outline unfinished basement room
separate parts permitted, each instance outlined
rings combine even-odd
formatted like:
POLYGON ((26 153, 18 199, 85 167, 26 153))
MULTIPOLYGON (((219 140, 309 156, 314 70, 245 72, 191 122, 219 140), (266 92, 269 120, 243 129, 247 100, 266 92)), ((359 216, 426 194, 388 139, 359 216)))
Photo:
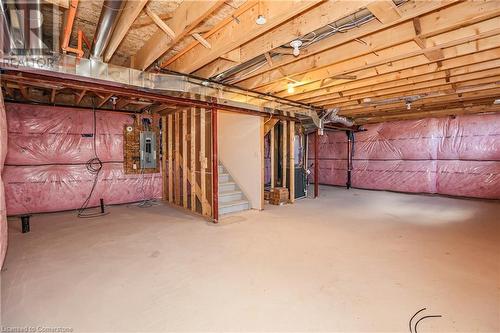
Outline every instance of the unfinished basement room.
POLYGON ((500 332, 500 0, 0 0, 0 332, 409 332, 500 332))

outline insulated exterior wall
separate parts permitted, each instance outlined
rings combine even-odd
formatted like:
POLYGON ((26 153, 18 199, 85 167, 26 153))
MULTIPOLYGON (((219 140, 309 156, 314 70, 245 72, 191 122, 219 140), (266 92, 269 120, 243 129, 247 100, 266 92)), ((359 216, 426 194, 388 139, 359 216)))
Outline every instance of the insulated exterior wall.
POLYGON ((7 246, 7 224, 5 196, 3 178, 4 162, 7 152, 7 126, 5 108, 3 100, 2 92, 0 89, 0 268, 2 267, 4 260, 6 252, 7 246))
MULTIPOLYGON (((93 116, 92 110, 6 103, 9 139, 8 150, 3 176, 5 184, 7 214, 12 215, 66 210, 79 208, 88 196, 93 184, 94 176, 88 172, 85 163, 94 157, 93 144, 93 116)), ((154 198, 162 198, 162 181, 160 173, 131 175, 125 175, 123 168, 123 126, 134 122, 130 115, 112 112, 96 111, 96 151, 103 164, 94 193, 88 207, 97 206, 100 198, 104 198, 105 204, 114 204, 131 202, 154 198)))
MULTIPOLYGON (((360 188, 386 190, 417 193, 434 193, 457 196, 500 199, 500 114, 459 116, 453 118, 439 118, 371 124, 364 126, 367 131, 356 133, 353 158, 352 186, 360 188)), ((320 183, 334 185, 345 185, 346 179, 345 167, 347 152, 340 147, 347 147, 347 138, 344 132, 327 132, 320 139, 319 151, 320 171, 320 183), (325 166, 339 163, 338 168, 325 166)), ((310 143, 309 158, 310 164, 314 157, 313 147, 310 143)))

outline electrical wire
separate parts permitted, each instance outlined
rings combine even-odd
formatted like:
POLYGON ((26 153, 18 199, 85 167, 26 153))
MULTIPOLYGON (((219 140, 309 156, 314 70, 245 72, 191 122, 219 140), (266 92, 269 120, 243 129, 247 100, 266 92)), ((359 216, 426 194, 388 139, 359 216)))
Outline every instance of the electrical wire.
POLYGON ((427 309, 425 308, 423 308, 419 310, 410 318, 409 323, 409 328, 411 333, 413 333, 412 328, 412 320, 421 312, 427 309))
POLYGON ((103 162, 99 158, 97 153, 96 140, 97 131, 96 128, 97 124, 96 117, 96 111, 95 106, 93 100, 93 110, 92 108, 93 116, 93 149, 94 157, 87 161, 85 165, 87 170, 90 174, 94 176, 93 184, 89 194, 86 199, 83 203, 81 207, 77 211, 77 217, 82 218, 91 218, 103 216, 109 214, 109 212, 97 212, 85 213, 85 209, 86 211, 96 187, 101 170, 102 172, 103 162))
POLYGON ((417 333, 418 333, 417 330, 417 326, 421 320, 422 321, 423 319, 432 318, 439 318, 443 316, 441 315, 427 315, 429 316, 425 316, 421 318, 415 323, 414 332, 417 333))

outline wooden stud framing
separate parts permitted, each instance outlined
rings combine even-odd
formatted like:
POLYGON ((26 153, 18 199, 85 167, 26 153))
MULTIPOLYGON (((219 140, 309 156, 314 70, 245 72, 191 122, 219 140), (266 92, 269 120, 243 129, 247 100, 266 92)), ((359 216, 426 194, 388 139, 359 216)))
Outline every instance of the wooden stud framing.
POLYGON ((319 135, 317 129, 314 133, 314 198, 317 198, 319 195, 319 155, 318 157, 319 151, 319 135))
POLYGON ((196 109, 191 107, 190 139, 191 155, 190 153, 191 161, 190 159, 191 171, 191 177, 190 181, 191 189, 191 209, 194 213, 196 210, 196 109))
POLYGON ((271 189, 275 187, 275 129, 273 126, 270 131, 270 169, 271 176, 270 174, 271 180, 271 189))
POLYGON ((182 157, 183 155, 182 162, 182 196, 183 206, 186 210, 188 207, 188 197, 187 193, 188 175, 188 163, 187 140, 188 135, 187 132, 188 127, 187 124, 187 111, 186 109, 182 111, 182 157))
POLYGON ((295 201, 295 168, 294 153, 295 131, 295 123, 294 121, 290 121, 289 130, 289 168, 290 172, 289 183, 289 196, 290 194, 289 202, 292 203, 295 201))
POLYGON ((206 172, 207 162, 205 153, 206 141, 205 137, 206 133, 206 123, 205 118, 206 110, 201 108, 200 117, 200 153, 199 157, 200 163, 200 173, 201 177, 200 181, 201 185, 202 207, 202 214, 205 216, 211 215, 209 209, 206 203, 207 202, 206 197, 207 190, 206 185, 206 172))
POLYGON ((180 115, 178 111, 174 115, 175 122, 174 127, 174 137, 175 135, 174 144, 174 182, 175 202, 177 205, 181 205, 181 195, 180 190, 181 192, 180 171, 180 161, 181 157, 180 152, 180 115))
POLYGON ((287 187, 287 140, 288 142, 287 135, 287 121, 281 121, 282 125, 282 134, 281 138, 282 146, 281 144, 282 150, 282 187, 287 187))
POLYGON ((173 196, 173 142, 173 118, 172 114, 167 115, 168 123, 168 133, 167 131, 168 137, 168 199, 170 203, 174 203, 173 196))
POLYGON ((163 201, 167 201, 169 197, 168 194, 168 187, 167 164, 168 149, 167 142, 167 116, 163 116, 161 117, 162 127, 162 136, 161 140, 162 148, 162 159, 161 161, 162 165, 161 169, 163 178, 163 201))

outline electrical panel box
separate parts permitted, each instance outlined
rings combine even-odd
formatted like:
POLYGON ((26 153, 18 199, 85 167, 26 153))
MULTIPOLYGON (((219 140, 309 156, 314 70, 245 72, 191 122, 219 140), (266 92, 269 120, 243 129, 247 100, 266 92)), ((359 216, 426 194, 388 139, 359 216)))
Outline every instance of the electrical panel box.
POLYGON ((157 164, 156 155, 156 137, 155 132, 149 131, 140 131, 140 165, 141 169, 156 168, 157 164))

